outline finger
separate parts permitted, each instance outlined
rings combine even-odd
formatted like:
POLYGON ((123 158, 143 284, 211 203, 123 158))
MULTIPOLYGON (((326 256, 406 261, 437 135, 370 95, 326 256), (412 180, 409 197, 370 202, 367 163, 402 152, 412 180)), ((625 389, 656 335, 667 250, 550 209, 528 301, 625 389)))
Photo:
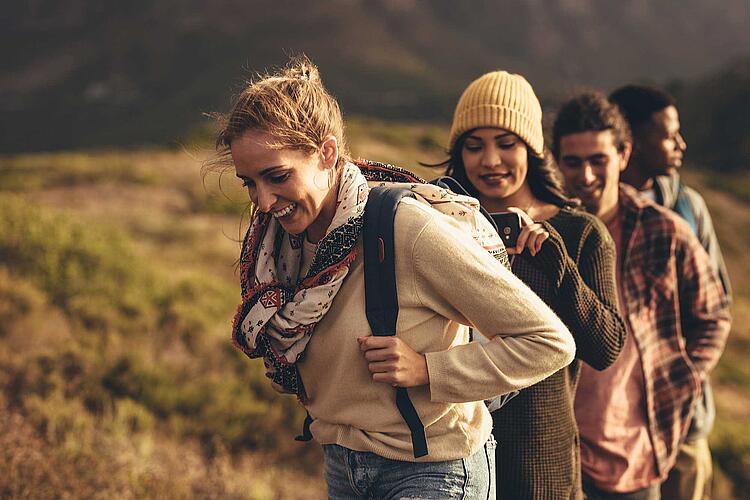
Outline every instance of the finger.
POLYGON ((364 355, 366 360, 371 362, 376 361, 382 361, 398 359, 398 353, 394 349, 389 347, 390 348, 371 349, 365 352, 364 355))
POLYGON ((525 226, 534 224, 533 220, 526 212, 521 209, 517 207, 507 207, 507 211, 519 214, 521 218, 521 222, 522 226, 525 226))
POLYGON ((522 253, 526 245, 527 240, 530 235, 529 226, 522 227, 522 229, 518 237, 515 249, 518 254, 522 253))
POLYGON ((535 255, 537 248, 537 242, 541 235, 542 235, 542 231, 538 229, 533 229, 535 230, 530 231, 530 235, 526 243, 526 247, 532 255, 535 255))
POLYGON ((542 245, 549 237, 549 233, 545 231, 537 238, 536 243, 536 253, 538 253, 541 249, 542 245))
POLYGON ((357 339, 359 343, 360 349, 363 351, 367 351, 371 349, 380 349, 385 347, 394 346, 396 342, 395 337, 371 336, 364 337, 358 337, 357 339))
POLYGON ((372 373, 386 373, 395 371, 396 367, 392 361, 380 361, 378 362, 372 362, 368 363, 368 370, 372 373))

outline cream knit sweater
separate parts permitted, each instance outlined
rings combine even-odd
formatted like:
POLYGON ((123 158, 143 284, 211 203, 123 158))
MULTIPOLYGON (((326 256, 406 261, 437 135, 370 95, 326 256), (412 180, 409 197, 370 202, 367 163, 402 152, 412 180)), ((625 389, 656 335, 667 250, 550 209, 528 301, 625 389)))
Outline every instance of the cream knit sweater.
MULTIPOLYGON (((439 461, 465 458, 476 452, 491 435, 492 420, 483 402, 486 398, 529 386, 552 374, 573 361, 575 345, 572 337, 562 322, 533 292, 457 227, 452 219, 415 200, 406 197, 399 206, 395 220, 396 272, 400 312, 397 325, 397 336, 417 351, 426 355, 430 385, 409 389, 410 397, 425 426, 429 454, 418 461, 439 461), (485 344, 469 343, 468 329, 465 325, 471 325, 493 340, 485 344)), ((328 312, 316 328, 299 367, 308 397, 307 409, 314 421, 310 430, 320 444, 337 444, 355 450, 372 452, 390 459, 414 461, 409 430, 395 406, 395 391, 390 385, 373 382, 356 338, 371 334, 365 314, 363 260, 360 252, 328 312)))

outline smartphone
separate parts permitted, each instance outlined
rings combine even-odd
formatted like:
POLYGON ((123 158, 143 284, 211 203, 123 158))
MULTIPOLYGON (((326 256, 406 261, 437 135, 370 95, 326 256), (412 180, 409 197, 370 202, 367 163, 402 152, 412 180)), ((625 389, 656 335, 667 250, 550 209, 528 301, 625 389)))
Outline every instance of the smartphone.
POLYGON ((516 246, 517 240, 521 230, 521 219, 519 214, 514 212, 499 212, 497 213, 490 213, 490 215, 497 227, 498 232, 506 248, 511 248, 516 246))

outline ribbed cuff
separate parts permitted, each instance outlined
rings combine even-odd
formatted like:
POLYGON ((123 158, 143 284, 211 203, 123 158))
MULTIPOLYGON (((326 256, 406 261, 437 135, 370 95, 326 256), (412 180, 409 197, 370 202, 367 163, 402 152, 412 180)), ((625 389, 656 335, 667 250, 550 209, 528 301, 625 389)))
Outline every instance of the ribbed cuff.
POLYGON ((556 290, 560 288, 565 273, 567 262, 567 254, 561 235, 546 221, 540 222, 550 234, 549 238, 543 242, 540 250, 534 258, 538 261, 540 267, 554 284, 556 290))

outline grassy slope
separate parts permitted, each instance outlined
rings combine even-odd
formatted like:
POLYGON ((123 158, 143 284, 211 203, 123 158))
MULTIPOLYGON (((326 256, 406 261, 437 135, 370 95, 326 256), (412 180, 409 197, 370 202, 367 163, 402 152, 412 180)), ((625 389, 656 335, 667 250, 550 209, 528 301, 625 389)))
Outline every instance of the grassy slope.
MULTIPOLYGON (((0 456, 0 491, 3 496, 31 497, 62 490, 73 496, 113 493, 123 497, 321 498, 320 454, 314 445, 302 446, 290 440, 302 416, 293 400, 277 397, 266 385, 259 362, 248 361, 229 346, 228 329, 238 295, 233 265, 238 252, 239 221, 246 197, 231 173, 221 179, 225 196, 219 194, 219 176, 207 176, 204 189, 200 176, 200 153, 150 151, 79 152, 0 157, 0 354, 0 456)), ((711 208, 735 286, 735 324, 729 346, 715 376, 720 419, 712 438, 715 456, 725 476, 718 483, 723 498, 729 497, 730 477, 737 491, 748 491, 750 397, 750 273, 741 253, 750 243, 750 203, 719 188, 723 179, 692 174, 687 179, 703 191, 711 208)), ((348 125, 353 155, 414 167, 417 161, 437 162, 446 131, 433 126, 392 124, 357 118, 348 125)), ((424 177, 435 176, 431 169, 417 168, 424 177)))
POLYGON ((728 267, 734 294, 732 331, 724 354, 713 375, 717 406, 717 424, 710 440, 715 459, 734 484, 736 494, 742 498, 750 497, 750 404, 750 312, 750 268, 746 256, 750 243, 750 199, 747 190, 741 186, 750 186, 750 175, 744 171, 742 175, 731 177, 699 172, 687 172, 685 176, 686 182, 699 189, 709 206, 728 267))

